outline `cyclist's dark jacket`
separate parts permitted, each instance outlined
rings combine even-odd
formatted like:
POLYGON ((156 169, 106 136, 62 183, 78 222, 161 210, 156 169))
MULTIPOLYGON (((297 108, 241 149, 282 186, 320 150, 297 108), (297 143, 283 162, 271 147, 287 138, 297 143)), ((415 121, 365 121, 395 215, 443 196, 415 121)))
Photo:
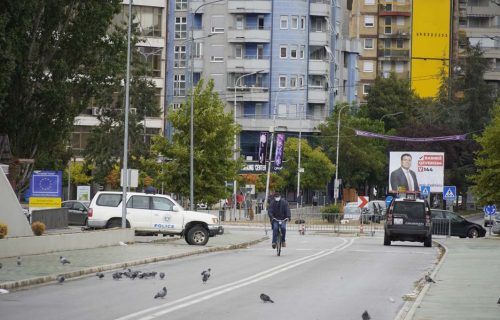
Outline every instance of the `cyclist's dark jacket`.
POLYGON ((286 218, 291 219, 291 212, 287 201, 281 198, 278 202, 273 199, 270 205, 268 212, 268 215, 272 221, 273 217, 279 220, 282 220, 286 218))

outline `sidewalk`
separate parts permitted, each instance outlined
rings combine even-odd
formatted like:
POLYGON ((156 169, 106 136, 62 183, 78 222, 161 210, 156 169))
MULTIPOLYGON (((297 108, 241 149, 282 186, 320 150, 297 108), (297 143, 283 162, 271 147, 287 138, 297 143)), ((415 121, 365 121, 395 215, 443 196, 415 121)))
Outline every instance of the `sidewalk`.
POLYGON ((11 290, 27 286, 53 281, 60 275, 69 278, 92 274, 98 272, 129 267, 142 264, 179 258, 190 255, 240 248, 268 239, 263 233, 249 232, 225 229, 225 234, 210 238, 206 246, 189 246, 184 239, 174 238, 147 237, 143 240, 127 245, 121 245, 79 250, 54 252, 46 254, 32 255, 21 257, 22 265, 17 267, 17 258, 4 258, 0 259, 2 266, 0 270, 0 288, 11 290), (65 257, 72 262, 63 266, 59 261, 60 255, 65 257), (154 238, 158 240, 150 242, 154 238))
POLYGON ((498 267, 500 263, 500 239, 496 237, 489 238, 467 239, 452 238, 436 240, 445 247, 446 252, 441 261, 431 275, 437 283, 426 284, 404 318, 408 320, 412 319, 417 320, 462 319, 466 320, 475 319, 500 319, 500 307, 497 303, 500 296, 500 284, 497 279, 498 267))

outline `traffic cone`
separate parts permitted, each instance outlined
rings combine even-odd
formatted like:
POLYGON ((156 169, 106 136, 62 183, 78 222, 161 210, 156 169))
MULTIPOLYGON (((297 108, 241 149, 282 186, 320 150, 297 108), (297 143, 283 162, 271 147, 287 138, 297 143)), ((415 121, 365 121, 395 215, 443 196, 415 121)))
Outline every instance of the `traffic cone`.
POLYGON ((364 228, 363 224, 360 224, 360 232, 361 234, 364 233, 364 228))

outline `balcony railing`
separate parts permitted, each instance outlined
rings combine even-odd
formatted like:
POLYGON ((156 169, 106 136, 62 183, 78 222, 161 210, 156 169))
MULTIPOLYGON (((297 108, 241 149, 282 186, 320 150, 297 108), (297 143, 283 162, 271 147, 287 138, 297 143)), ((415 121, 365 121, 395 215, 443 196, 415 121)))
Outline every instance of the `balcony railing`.
POLYGON ((409 50, 407 49, 379 49, 378 52, 379 57, 394 58, 408 59, 409 57, 409 50))

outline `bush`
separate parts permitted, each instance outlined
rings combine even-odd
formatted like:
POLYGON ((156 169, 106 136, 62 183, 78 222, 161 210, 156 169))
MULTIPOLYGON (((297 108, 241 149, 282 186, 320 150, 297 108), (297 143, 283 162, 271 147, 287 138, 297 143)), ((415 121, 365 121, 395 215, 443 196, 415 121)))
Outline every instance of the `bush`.
POLYGON ((335 222, 335 220, 341 216, 340 211, 341 207, 338 205, 333 204, 331 205, 326 206, 320 210, 322 217, 323 220, 327 220, 329 222, 335 222))
POLYGON ((37 221, 33 223, 32 223, 31 227, 33 232, 36 236, 39 236, 43 234, 46 228, 45 224, 42 222, 37 221))
POLYGON ((0 223, 0 239, 2 239, 7 236, 8 232, 8 228, 6 224, 2 223, 0 223))

